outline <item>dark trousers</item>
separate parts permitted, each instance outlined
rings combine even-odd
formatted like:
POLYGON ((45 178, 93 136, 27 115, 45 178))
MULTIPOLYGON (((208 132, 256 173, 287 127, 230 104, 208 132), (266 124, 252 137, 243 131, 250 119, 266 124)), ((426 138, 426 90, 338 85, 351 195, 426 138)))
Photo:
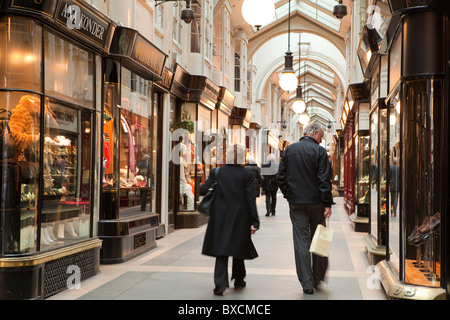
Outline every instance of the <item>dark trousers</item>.
POLYGON ((303 289, 311 289, 325 279, 325 275, 328 265, 328 258, 318 256, 309 252, 312 237, 318 224, 321 224, 325 226, 324 205, 320 203, 316 204, 298 204, 290 203, 290 216, 293 227, 293 236, 295 260, 297 275, 303 289))
POLYGON ((268 214, 269 213, 275 213, 276 204, 277 200, 277 190, 273 191, 265 191, 266 209, 268 214))
MULTIPOLYGON (((228 272, 228 262, 229 256, 218 256, 216 258, 214 274, 214 282, 216 288, 225 287, 229 287, 228 272)), ((244 261, 239 259, 233 258, 232 271, 232 275, 231 279, 235 279, 235 281, 240 281, 244 279, 246 275, 246 271, 244 261)))
POLYGON ((391 197, 391 206, 392 210, 391 214, 394 213, 396 214, 397 208, 398 207, 399 191, 392 190, 390 191, 391 197))

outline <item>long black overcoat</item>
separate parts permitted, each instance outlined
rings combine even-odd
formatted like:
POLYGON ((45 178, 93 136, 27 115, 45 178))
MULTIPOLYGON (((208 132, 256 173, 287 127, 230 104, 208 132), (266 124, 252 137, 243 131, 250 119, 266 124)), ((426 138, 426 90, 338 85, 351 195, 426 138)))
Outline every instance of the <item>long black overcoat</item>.
MULTIPOLYGON (((203 244, 202 253, 211 256, 231 256, 238 259, 255 259, 258 255, 251 239, 251 232, 250 227, 252 224, 255 228, 259 228, 259 220, 256 205, 256 200, 253 179, 253 173, 241 166, 227 164, 219 169, 214 201, 203 244)), ((213 169, 207 180, 200 188, 200 194, 205 195, 212 182, 217 169, 213 169)))

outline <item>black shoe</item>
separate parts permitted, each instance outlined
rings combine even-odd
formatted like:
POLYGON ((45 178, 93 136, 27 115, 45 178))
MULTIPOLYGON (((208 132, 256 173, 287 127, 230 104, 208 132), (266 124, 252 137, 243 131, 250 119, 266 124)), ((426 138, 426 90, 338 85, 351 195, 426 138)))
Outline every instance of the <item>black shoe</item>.
POLYGON ((272 216, 275 216, 275 212, 272 212, 272 216))
POLYGON ((234 288, 242 288, 246 287, 246 282, 243 280, 235 280, 234 284, 234 288))
POLYGON ((314 289, 303 289, 303 291, 305 294, 309 294, 309 295, 314 293, 314 289))
POLYGON ((224 293, 226 289, 226 287, 218 287, 220 288, 215 288, 213 291, 215 296, 216 295, 223 296, 224 293))
POLYGON ((267 217, 270 216, 270 212, 268 212, 264 215, 267 217))

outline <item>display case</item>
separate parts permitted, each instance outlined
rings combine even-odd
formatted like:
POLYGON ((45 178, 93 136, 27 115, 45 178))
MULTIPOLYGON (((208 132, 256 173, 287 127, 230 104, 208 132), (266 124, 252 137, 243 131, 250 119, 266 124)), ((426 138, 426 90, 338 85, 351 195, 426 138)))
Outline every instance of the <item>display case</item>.
POLYGON ((358 217, 369 217, 369 196, 370 198, 369 189, 369 183, 370 161, 370 148, 369 141, 370 137, 368 131, 359 131, 355 138, 355 186, 356 194, 355 199, 356 209, 356 213, 358 217))

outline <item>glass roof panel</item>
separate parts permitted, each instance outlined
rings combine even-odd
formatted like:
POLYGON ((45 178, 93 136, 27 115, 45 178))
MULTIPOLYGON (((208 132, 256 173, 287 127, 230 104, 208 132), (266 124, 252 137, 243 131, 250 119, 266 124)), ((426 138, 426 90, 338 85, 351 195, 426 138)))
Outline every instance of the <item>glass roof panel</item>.
MULTIPOLYGON (((303 1, 295 0, 291 2, 291 14, 297 10, 320 23, 333 30, 339 32, 341 24, 341 22, 332 15, 332 11, 336 2, 335 0, 305 0, 303 1), (305 1, 312 3, 330 12, 329 14, 326 13, 312 6, 307 4, 305 1)), ((272 21, 266 25, 266 26, 280 19, 289 14, 289 0, 286 3, 280 6, 276 7, 274 17, 272 21)), ((278 2, 282 2, 280 1, 275 1, 275 6, 278 2)))

